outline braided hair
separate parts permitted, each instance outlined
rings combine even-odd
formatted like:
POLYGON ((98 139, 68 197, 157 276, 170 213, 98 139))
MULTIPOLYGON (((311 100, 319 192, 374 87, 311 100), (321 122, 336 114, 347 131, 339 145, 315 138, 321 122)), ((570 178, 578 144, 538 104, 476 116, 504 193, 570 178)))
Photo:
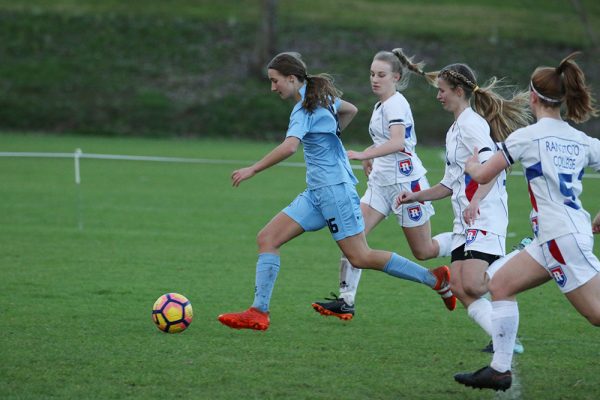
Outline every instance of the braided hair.
POLYGON ((529 107, 529 96, 527 92, 514 91, 509 98, 505 98, 498 91, 501 87, 502 81, 493 76, 482 88, 478 85, 475 73, 467 64, 450 64, 437 73, 437 78, 445 80, 453 89, 460 87, 463 91, 467 100, 473 99, 473 107, 476 112, 486 119, 489 124, 492 138, 497 142, 504 141, 509 134, 521 127, 528 125, 532 119, 529 107))

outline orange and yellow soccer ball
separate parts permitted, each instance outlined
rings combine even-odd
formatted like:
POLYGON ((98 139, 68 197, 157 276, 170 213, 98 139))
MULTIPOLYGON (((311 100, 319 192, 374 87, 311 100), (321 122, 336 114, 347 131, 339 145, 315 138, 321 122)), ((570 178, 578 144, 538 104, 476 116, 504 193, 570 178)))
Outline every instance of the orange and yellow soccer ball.
POLYGON ((188 328, 192 321, 193 317, 193 312, 191 302, 184 296, 177 293, 168 293, 159 297, 154 304, 152 312, 152 318, 158 329, 167 333, 178 333, 183 331, 188 328))

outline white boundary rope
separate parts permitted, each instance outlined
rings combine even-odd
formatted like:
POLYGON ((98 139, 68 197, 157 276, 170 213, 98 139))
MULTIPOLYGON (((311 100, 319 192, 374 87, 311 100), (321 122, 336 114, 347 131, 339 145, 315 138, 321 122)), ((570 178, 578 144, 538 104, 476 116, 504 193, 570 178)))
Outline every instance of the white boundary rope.
MULTIPOLYGON (((81 149, 77 149, 71 153, 33 152, 0 152, 0 157, 18 157, 41 158, 73 158, 75 165, 75 183, 80 185, 81 179, 79 164, 81 159, 100 159, 113 160, 136 161, 163 162, 180 163, 214 164, 221 165, 229 164, 230 165, 249 164, 253 161, 243 160, 230 160, 216 159, 194 158, 147 156, 121 155, 106 154, 84 153, 81 149)), ((305 167, 305 164, 300 162, 280 162, 277 166, 292 167, 305 167)), ((585 174, 584 178, 600 179, 600 174, 585 174)), ((511 171, 510 176, 523 176, 522 171, 511 171)), ((362 170, 362 166, 358 165, 352 165, 352 169, 358 170, 362 170)))

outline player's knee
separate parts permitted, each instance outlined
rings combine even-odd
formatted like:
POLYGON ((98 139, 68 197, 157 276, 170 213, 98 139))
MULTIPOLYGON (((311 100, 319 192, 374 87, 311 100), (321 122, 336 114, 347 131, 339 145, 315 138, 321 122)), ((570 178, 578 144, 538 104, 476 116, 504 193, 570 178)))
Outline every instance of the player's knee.
POLYGON ((428 251, 427 251, 423 249, 415 249, 414 251, 413 249, 413 254, 416 259, 420 261, 424 261, 430 259, 431 257, 428 251))
POLYGON ((256 241, 257 245, 259 249, 262 249, 276 247, 274 241, 274 237, 268 230, 264 229, 263 229, 257 234, 256 241))
POLYGON ((597 310, 599 311, 595 311, 593 314, 586 316, 586 317, 591 324, 597 327, 600 327, 600 310, 597 310))
POLYGON ((346 255, 346 257, 350 263, 351 264, 356 268, 362 269, 366 268, 366 266, 365 259, 359 255, 346 255))
POLYGON ((493 280, 489 281, 487 286, 492 298, 497 299, 504 299, 509 298, 514 295, 513 294, 507 290, 507 287, 499 282, 492 279, 493 280))
POLYGON ((463 289, 466 295, 467 295, 471 297, 479 297, 485 294, 488 290, 487 286, 486 286, 485 282, 471 282, 467 283, 463 283, 463 289))

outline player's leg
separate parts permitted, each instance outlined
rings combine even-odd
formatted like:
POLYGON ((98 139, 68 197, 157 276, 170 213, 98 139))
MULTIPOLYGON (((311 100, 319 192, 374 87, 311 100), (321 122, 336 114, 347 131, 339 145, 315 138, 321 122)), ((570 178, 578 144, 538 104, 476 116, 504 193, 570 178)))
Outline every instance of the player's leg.
POLYGON ((469 316, 487 333, 491 336, 492 331, 491 322, 491 302, 483 296, 488 292, 487 286, 488 278, 486 272, 489 266, 505 254, 505 238, 490 232, 474 229, 468 229, 465 235, 455 235, 456 242, 464 240, 464 245, 458 246, 453 246, 451 268, 456 268, 452 272, 453 279, 451 287, 457 297, 466 308, 469 316), (457 288, 453 287, 456 282, 457 288))
MULTIPOLYGON (((331 293, 332 297, 324 299, 327 301, 320 301, 312 303, 313 309, 322 315, 329 316, 334 316, 343 320, 350 320, 354 317, 355 309, 354 305, 358 286, 362 272, 362 269, 354 267, 343 254, 340 259, 339 282, 339 298, 335 293, 331 293)), ((365 236, 380 223, 386 216, 365 203, 361 202, 360 206, 365 225, 365 236)))
POLYGON ((454 376, 456 381, 468 386, 478 388, 488 388, 496 390, 506 390, 511 386, 512 380, 510 369, 513 355, 514 343, 518 329, 519 321, 518 306, 515 297, 518 293, 533 287, 538 286, 548 281, 548 275, 545 269, 526 251, 522 251, 509 260, 495 273, 488 286, 492 295, 492 328, 495 351, 491 365, 482 368, 472 373, 461 373, 454 376))
POLYGON ((593 252, 593 237, 586 235, 574 234, 560 237, 548 243, 544 248, 548 252, 547 256, 557 260, 558 264, 548 270, 554 278, 560 289, 578 312, 588 320, 592 325, 600 326, 600 262, 593 252))
MULTIPOLYGON (((491 280, 497 271, 501 269, 505 264, 527 246, 533 240, 528 237, 521 240, 519 244, 515 245, 510 253, 505 256, 500 258, 492 263, 488 268, 486 272, 489 280, 491 280)), ((471 304, 469 311, 476 312, 485 312, 490 314, 489 319, 491 326, 491 317, 492 305, 488 300, 489 307, 484 310, 478 310, 476 305, 477 301, 471 304)), ((520 354, 524 352, 524 347, 517 336, 513 350, 514 353, 520 354)), ((490 342, 481 350, 482 352, 493 353, 494 352, 493 341, 490 333, 490 342)))
MULTIPOLYGON (((346 257, 342 255, 340 265, 340 297, 344 299, 347 304, 354 305, 358 286, 361 275, 362 269, 356 268, 350 263, 346 257)), ((369 234, 385 217, 385 215, 361 201, 360 206, 365 225, 365 236, 369 234)))
POLYGON ((389 197, 392 201, 391 207, 396 215, 399 225, 402 226, 405 236, 413 254, 419 260, 425 260, 438 257, 450 256, 452 241, 452 232, 445 232, 437 235, 432 238, 430 220, 435 213, 433 205, 429 202, 422 203, 418 202, 402 205, 399 207, 395 207, 395 200, 401 192, 408 191, 417 192, 429 188, 428 182, 425 176, 418 180, 408 183, 396 186, 395 192, 389 197))
POLYGON ((564 295, 567 297, 567 298, 582 316, 586 317, 591 324, 595 326, 600 326, 600 273, 597 273, 593 278, 580 287, 564 295))
POLYGON ((482 296, 487 292, 487 278, 484 276, 489 264, 485 261, 480 259, 465 259, 452 262, 450 267, 451 269, 451 288, 456 297, 463 305, 467 311, 468 316, 472 319, 491 337, 492 333, 491 326, 491 302, 482 296))
POLYGON ((306 191, 301 194, 287 207, 276 215, 257 235, 257 242, 259 253, 256 266, 255 289, 254 301, 250 308, 243 312, 222 314, 217 318, 223 324, 236 329, 247 329, 264 330, 268 329, 270 323, 269 314, 269 308, 271 296, 280 266, 279 250, 282 245, 306 231, 319 229, 325 225, 324 220, 314 205, 314 200, 310 191, 306 191))
POLYGON ((338 241, 338 245, 342 251, 351 262, 354 265, 359 268, 367 268, 380 270, 395 277, 425 284, 438 292, 442 297, 447 308, 450 310, 454 309, 456 300, 449 288, 450 274, 448 267, 444 266, 435 269, 431 271, 397 254, 386 251, 370 249, 363 234, 360 234, 338 241))

